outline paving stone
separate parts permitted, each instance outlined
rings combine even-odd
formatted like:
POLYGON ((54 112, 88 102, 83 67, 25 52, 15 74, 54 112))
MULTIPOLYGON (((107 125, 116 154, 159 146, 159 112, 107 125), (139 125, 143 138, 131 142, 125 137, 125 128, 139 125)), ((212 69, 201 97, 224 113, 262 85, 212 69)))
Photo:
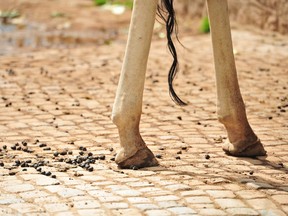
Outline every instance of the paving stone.
POLYGON ((37 198, 42 197, 44 197, 50 195, 44 191, 36 190, 32 190, 34 191, 30 191, 24 192, 19 194, 19 196, 25 199, 37 198))
POLYGON ((71 188, 67 188, 63 189, 57 192, 59 196, 60 195, 62 197, 66 198, 75 196, 84 195, 84 192, 80 190, 71 188))
POLYGON ((288 205, 288 194, 286 195, 273 195, 272 197, 274 200, 282 205, 288 205))
POLYGON ((169 185, 164 188, 166 188, 170 190, 176 191, 181 190, 189 190, 190 188, 190 186, 183 184, 172 184, 174 185, 169 185))
POLYGON ((69 210, 69 206, 67 204, 61 203, 47 203, 49 204, 44 204, 44 208, 49 212, 53 213, 58 212, 63 212, 69 210))
POLYGON ((284 205, 286 206, 282 206, 283 211, 287 214, 288 214, 288 205, 284 205))
POLYGON ((143 181, 138 180, 140 181, 138 182, 134 182, 134 181, 129 183, 129 182, 126 184, 132 187, 146 187, 153 186, 153 184, 149 182, 143 181))
POLYGON ((75 201, 73 202, 74 206, 74 208, 81 209, 91 209, 98 208, 100 207, 100 203, 95 200, 82 200, 80 201, 75 201))
POLYGON ((169 211, 165 210, 149 210, 144 213, 148 216, 157 216, 161 215, 166 216, 172 215, 169 211))
POLYGON ((161 196, 153 197, 154 200, 159 202, 164 201, 166 201, 179 200, 180 198, 176 196, 172 195, 168 195, 166 196, 161 196))
POLYGON ((194 197, 188 197, 184 199, 189 203, 198 204, 208 203, 212 203, 211 199, 207 196, 198 196, 194 197))
POLYGON ((34 203, 56 203, 60 201, 60 198, 56 196, 42 196, 34 199, 34 203))
MULTIPOLYGON (((36 213, 26 213, 25 216, 39 216, 39 213, 35 212, 36 213)), ((41 212, 41 216, 50 216, 50 214, 45 212, 41 212)))
POLYGON ((21 213, 29 213, 36 212, 40 213, 46 211, 41 207, 40 207, 37 205, 32 204, 28 203, 17 203, 9 205, 9 207, 16 210, 21 213))
POLYGON ((181 196, 191 196, 189 195, 193 196, 197 196, 208 195, 202 190, 187 190, 189 191, 185 191, 181 192, 181 196))
POLYGON ((171 211, 173 214, 178 215, 183 215, 196 214, 196 211, 191 208, 187 207, 182 207, 181 206, 177 207, 167 208, 167 210, 171 211))
POLYGON ((124 198, 120 196, 112 195, 114 196, 101 196, 97 198, 102 202, 119 202, 124 200, 124 198))
POLYGON ((70 211, 65 211, 63 212, 56 213, 53 215, 58 216, 67 216, 65 215, 69 216, 73 216, 76 215, 72 212, 70 211))
POLYGON ((246 184, 248 188, 259 189, 269 189, 273 188, 273 186, 269 184, 265 183, 257 182, 249 182, 246 184))
POLYGON ((129 197, 127 198, 129 202, 134 203, 148 203, 152 201, 148 198, 144 197, 129 197))
POLYGON ((159 209, 159 206, 156 205, 151 203, 142 203, 138 204, 134 204, 132 205, 140 209, 141 210, 146 211, 144 210, 159 209))
POLYGON ((5 206, 6 207, 2 207, 1 205, 0 209, 0 213, 1 215, 5 215, 6 216, 7 215, 12 216, 16 214, 16 211, 12 210, 12 209, 5 206))
POLYGON ((115 193, 121 196, 128 197, 132 197, 141 196, 142 194, 142 193, 136 190, 131 190, 132 189, 128 190, 122 190, 114 191, 115 193))
POLYGON ((201 209, 199 213, 201 215, 210 216, 208 215, 214 216, 218 216, 227 215, 227 213, 226 213, 222 210, 213 208, 209 208, 207 209, 201 209))
POLYGON ((215 207, 216 206, 212 203, 206 203, 194 204, 195 203, 191 204, 191 207, 194 209, 200 210, 203 209, 214 209, 215 207))
POLYGON ((260 214, 263 215, 270 215, 275 216, 273 215, 277 216, 275 215, 280 216, 286 216, 287 214, 280 210, 276 209, 271 209, 267 210, 259 210, 260 214))
POLYGON ((20 198, 15 195, 11 194, 1 194, 0 197, 0 205, 12 204, 16 203, 20 203, 24 202, 24 200, 20 198))
POLYGON ((248 200, 245 201, 255 209, 258 210, 262 210, 277 209, 277 207, 274 202, 273 202, 267 198, 260 198, 256 199, 252 199, 248 200))
POLYGON ((229 215, 238 216, 256 216, 260 214, 256 211, 250 208, 229 208, 228 210, 227 208, 227 213, 228 211, 229 215))
POLYGON ((260 191, 250 190, 239 190, 241 191, 237 191, 236 194, 245 199, 249 199, 260 198, 266 197, 266 194, 260 191))
POLYGON ((235 194, 234 193, 230 191, 216 190, 207 190, 206 192, 211 196, 215 198, 234 198, 235 196, 235 194))
POLYGON ((96 215, 99 216, 97 215, 101 216, 105 216, 108 214, 104 211, 106 210, 98 209, 79 209, 81 210, 77 210, 77 211, 79 215, 88 216, 94 216, 96 215))
POLYGON ((109 203, 105 203, 104 206, 110 209, 127 209, 129 207, 127 203, 121 202, 113 202, 109 203))
POLYGON ((165 209, 173 207, 181 206, 181 204, 177 201, 159 201, 161 202, 157 202, 157 205, 165 209))
POLYGON ((227 199, 215 199, 215 201, 220 207, 224 209, 231 208, 243 208, 243 207, 245 208, 246 206, 241 200, 237 199, 225 198, 227 199))
POLYGON ((139 211, 140 210, 130 208, 128 209, 122 209, 112 210, 112 214, 115 215, 130 215, 137 216, 141 216, 144 214, 139 211))

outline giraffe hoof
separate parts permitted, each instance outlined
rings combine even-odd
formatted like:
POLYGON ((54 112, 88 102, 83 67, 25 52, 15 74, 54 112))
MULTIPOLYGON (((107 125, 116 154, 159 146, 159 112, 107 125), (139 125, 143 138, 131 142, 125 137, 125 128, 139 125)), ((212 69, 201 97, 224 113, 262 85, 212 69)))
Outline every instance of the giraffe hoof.
POLYGON ((150 149, 146 147, 146 148, 141 149, 139 150, 132 156, 123 161, 119 162, 118 163, 116 159, 116 162, 119 168, 124 169, 132 169, 139 168, 150 167, 159 165, 159 164, 154 155, 150 149))
POLYGON ((250 157, 265 156, 266 154, 266 152, 260 140, 258 139, 253 143, 243 148, 237 148, 232 144, 228 141, 222 146, 223 151, 228 155, 234 156, 237 157, 250 157))

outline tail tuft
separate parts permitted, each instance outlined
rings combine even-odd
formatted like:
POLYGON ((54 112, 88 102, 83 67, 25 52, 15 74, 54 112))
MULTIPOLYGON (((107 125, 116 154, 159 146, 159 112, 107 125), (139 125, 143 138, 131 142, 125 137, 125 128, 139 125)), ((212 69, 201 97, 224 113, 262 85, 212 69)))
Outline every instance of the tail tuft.
POLYGON ((167 44, 170 52, 173 58, 173 62, 170 68, 168 76, 169 92, 170 96, 175 103, 181 106, 187 105, 187 103, 183 102, 178 96, 175 91, 173 85, 173 81, 178 71, 178 61, 177 52, 173 42, 172 37, 172 36, 174 32, 178 41, 177 32, 178 34, 177 27, 177 23, 174 9, 173 4, 173 0, 161 0, 161 5, 158 5, 158 14, 161 19, 164 20, 166 26, 167 44))

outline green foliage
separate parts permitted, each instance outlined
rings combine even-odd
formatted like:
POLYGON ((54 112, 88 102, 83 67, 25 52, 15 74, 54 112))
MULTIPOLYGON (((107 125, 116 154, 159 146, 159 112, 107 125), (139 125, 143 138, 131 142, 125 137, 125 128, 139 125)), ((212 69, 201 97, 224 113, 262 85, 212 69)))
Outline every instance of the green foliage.
POLYGON ((61 17, 65 17, 65 14, 61 12, 55 11, 53 12, 49 15, 53 18, 61 17))
POLYGON ((114 1, 114 4, 123 5, 127 7, 128 8, 132 9, 133 5, 133 0, 126 0, 124 1, 114 1))
POLYGON ((99 6, 103 5, 107 3, 107 0, 94 0, 94 4, 97 6, 99 6))
POLYGON ((210 31, 210 26, 208 17, 206 16, 207 17, 203 17, 201 21, 200 30, 202 33, 209 33, 210 31))
POLYGON ((122 5, 126 6, 126 7, 131 9, 133 6, 133 0, 93 0, 95 5, 97 6, 101 6, 106 4, 117 5, 122 5))
POLYGON ((0 11, 0 18, 2 18, 11 19, 16 18, 20 16, 20 13, 16 10, 12 10, 10 11, 0 11))

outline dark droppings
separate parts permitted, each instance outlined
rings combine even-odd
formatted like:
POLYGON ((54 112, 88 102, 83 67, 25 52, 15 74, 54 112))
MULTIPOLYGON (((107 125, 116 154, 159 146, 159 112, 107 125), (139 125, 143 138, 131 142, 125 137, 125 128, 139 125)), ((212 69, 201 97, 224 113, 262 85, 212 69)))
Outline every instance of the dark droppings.
POLYGON ((39 145, 40 148, 45 147, 48 145, 43 143, 39 145))
POLYGON ((106 159, 105 155, 100 155, 99 158, 101 160, 105 160, 106 159))
MULTIPOLYGON (((94 170, 93 164, 95 164, 97 160, 106 160, 106 155, 103 154, 95 155, 91 152, 88 152, 86 147, 80 146, 79 149, 79 154, 74 156, 73 151, 67 149, 52 151, 49 160, 49 156, 46 161, 42 160, 48 155, 44 156, 40 154, 31 155, 37 158, 30 160, 32 159, 23 160, 15 159, 13 166, 14 168, 19 167, 23 168, 19 171, 25 171, 29 167, 34 168, 38 173, 53 178, 57 176, 50 171, 45 170, 47 165, 49 168, 50 166, 54 167, 54 162, 61 162, 72 165, 72 167, 78 166, 92 173, 94 170)), ((43 151, 49 151, 53 149, 47 145, 48 144, 43 143, 38 140, 29 145, 29 141, 24 140, 16 143, 11 146, 11 150, 20 150, 31 153, 34 153, 36 149, 31 151, 28 147, 32 146, 33 148, 37 148, 43 151)), ((1 147, 1 151, 8 153, 7 144, 1 147)), ((65 169, 61 169, 65 172, 71 168, 66 166, 65 169)), ((4 167, 4 162, 0 161, 0 167, 4 167)), ((115 161, 115 155, 110 158, 111 161, 115 161)), ((113 147, 109 148, 110 152, 114 151, 113 147)), ((140 169, 137 167, 132 167, 133 170, 140 169)), ((13 158, 17 157, 15 154, 13 158)), ((13 173, 9 174, 13 176, 13 173)))
POLYGON ((155 157, 159 159, 163 158, 162 157, 162 155, 160 154, 156 154, 155 157))
POLYGON ((64 150, 60 152, 60 155, 64 156, 65 154, 66 156, 68 152, 64 150))
POLYGON ((130 167, 132 170, 138 170, 140 168, 138 166, 134 166, 134 165, 130 167))

